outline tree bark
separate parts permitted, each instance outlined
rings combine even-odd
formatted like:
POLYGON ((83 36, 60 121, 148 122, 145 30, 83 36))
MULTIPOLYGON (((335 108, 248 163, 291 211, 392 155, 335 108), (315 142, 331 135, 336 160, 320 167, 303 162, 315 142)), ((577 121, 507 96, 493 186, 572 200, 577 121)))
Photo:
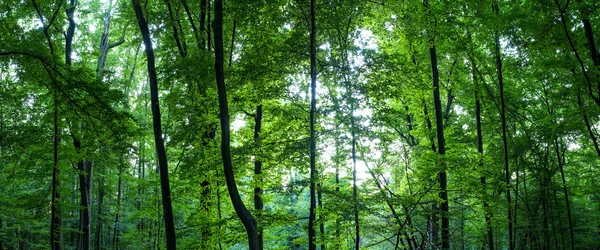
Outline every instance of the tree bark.
POLYGON ((50 233, 51 237, 51 250, 62 250, 63 245, 62 226, 62 222, 61 209, 59 203, 60 198, 60 194, 58 190, 60 186, 59 176, 60 172, 58 166, 58 146, 59 142, 58 133, 58 111, 57 90, 54 90, 54 123, 53 146, 53 164, 52 187, 51 217, 51 229, 50 233))
MULTIPOLYGON (((91 207, 92 173, 93 162, 90 160, 81 160, 78 162, 79 178, 80 204, 83 209, 80 214, 80 228, 83 233, 80 248, 84 250, 89 250, 91 241, 91 207)), ((74 139, 77 151, 81 150, 80 149, 80 143, 78 139, 74 139)))
MULTIPOLYGON (((194 33, 194 34, 197 44, 199 50, 203 50, 204 49, 204 45, 202 44, 200 36, 199 31, 195 23, 190 9, 186 1, 187 0, 181 0, 181 2, 183 6, 191 26, 194 33)), ((204 8, 204 5, 206 0, 203 0, 201 4, 201 8, 204 8)), ((204 24, 203 20, 201 20, 202 29, 204 24)), ((204 18, 204 16, 201 17, 204 18)))
POLYGON ((316 250, 316 234, 315 230, 316 210, 315 185, 317 176, 316 169, 316 137, 315 133, 316 97, 316 43, 315 4, 316 0, 310 0, 310 14, 311 12, 310 21, 310 64, 311 86, 310 122, 310 201, 309 214, 308 237, 308 245, 309 250, 316 250))
MULTIPOLYGON (((123 165, 119 166, 118 181, 117 203, 117 207, 115 217, 113 238, 113 242, 112 243, 115 248, 115 249, 119 249, 118 243, 119 245, 120 229, 120 219, 121 209, 122 187, 122 166, 123 165)), ((122 157, 121 160, 123 160, 122 157)), ((123 164, 123 162, 120 163, 123 164)))
POLYGON ((104 185, 104 178, 100 176, 98 183, 98 209, 97 220, 95 249, 102 249, 102 233, 103 229, 102 226, 103 222, 102 215, 103 211, 104 185))
POLYGON ((224 173, 230 197, 235 211, 245 227, 248 237, 249 249, 254 250, 259 249, 258 233, 255 219, 245 206, 240 196, 236 183, 231 159, 230 146, 230 122, 228 105, 224 77, 223 32, 223 5, 222 0, 215 0, 214 6, 215 18, 213 25, 215 44, 215 72, 218 91, 220 115, 221 133, 221 152, 224 169, 224 173))
POLYGON ((179 52, 181 56, 181 57, 185 57, 187 54, 187 47, 184 34, 179 35, 180 32, 183 33, 181 26, 181 23, 178 17, 177 18, 175 17, 173 12, 172 7, 170 0, 164 0, 164 1, 167 6, 169 16, 170 20, 170 25, 172 28, 173 36, 177 46, 179 52))
POLYGON ((176 238, 171 200, 171 194, 168 173, 168 164, 166 152, 162 135, 162 130, 160 110, 158 90, 154 53, 148 25, 146 21, 140 4, 140 0, 132 0, 137 19, 143 38, 147 60, 147 64, 151 97, 151 105, 153 121, 153 126, 155 142, 159 165, 160 179, 162 200, 165 225, 166 241, 167 249, 171 250, 176 248, 176 238))
MULTIPOLYGON (((356 131, 354 113, 354 105, 355 101, 352 97, 350 101, 351 110, 350 114, 351 128, 351 136, 352 150, 351 154, 353 166, 352 172, 353 184, 353 197, 354 209, 355 231, 355 249, 358 250, 360 249, 360 223, 359 216, 358 197, 358 193, 356 179, 357 179, 356 168, 356 131)), ((352 93, 350 87, 348 93, 352 93)))
MULTIPOLYGON (((257 224, 261 222, 262 215, 263 211, 263 204, 262 195, 263 191, 261 187, 262 185, 262 162, 260 158, 259 152, 260 148, 260 138, 262 122, 263 111, 262 110, 262 105, 258 105, 256 108, 254 134, 254 141, 256 149, 254 165, 254 172, 256 180, 256 185, 254 189, 254 205, 257 215, 257 224)), ((262 226, 258 228, 258 249, 262 250, 264 246, 263 243, 263 231, 262 226)))
POLYGON ((574 250, 575 248, 574 230, 573 225, 573 220, 572 218, 570 204, 568 190, 566 185, 566 181, 564 171, 564 158, 560 151, 559 144, 559 142, 556 138, 554 141, 555 152, 556 152, 559 169, 561 175, 563 190, 565 196, 565 200, 567 211, 567 215, 569 223, 570 241, 571 245, 571 249, 574 250))
MULTIPOLYGON (((475 102, 476 122, 477 144, 477 149, 479 156, 478 166, 480 170, 484 170, 484 164, 483 157, 484 159, 483 142, 481 120, 481 108, 479 91, 479 87, 476 74, 475 73, 475 65, 473 65, 472 75, 475 87, 475 102)), ((488 243, 488 247, 490 250, 494 250, 494 243, 492 225, 491 221, 492 217, 491 211, 486 197, 487 196, 486 185, 486 176, 482 174, 480 180, 483 190, 483 203, 488 243)), ((475 63, 472 59, 471 62, 473 64, 475 63)))
MULTIPOLYGON (((507 202, 507 210, 509 245, 509 250, 514 250, 515 246, 515 243, 513 235, 512 203, 510 193, 510 179, 509 158, 508 154, 507 131, 506 119, 505 102, 504 89, 502 71, 502 64, 500 44, 500 37, 497 29, 495 32, 495 52, 496 68, 498 80, 500 91, 501 113, 502 140, 503 142, 503 153, 505 178, 507 202)), ((493 4, 493 10, 497 17, 499 14, 499 10, 498 1, 496 0, 493 4)))
MULTIPOLYGON (((207 16, 207 8, 210 12, 209 0, 200 0, 200 26, 201 46, 201 50, 204 50, 206 45, 206 41, 203 36, 205 32, 207 34, 206 37, 209 38, 210 36, 210 29, 207 33, 206 31, 206 27, 205 20, 207 16)), ((210 16, 209 18, 208 17, 210 23, 210 16)))
MULTIPOLYGON (((435 45, 432 45, 430 49, 430 55, 432 71, 433 85, 434 103, 437 135, 438 147, 438 154, 443 157, 445 154, 445 142, 443 126, 443 116, 439 90, 439 77, 437 63, 437 54, 435 45)), ((450 244, 449 217, 448 212, 449 208, 448 204, 447 183, 447 178, 445 160, 442 158, 440 162, 441 166, 441 170, 438 175, 440 186, 440 191, 439 195, 442 200, 440 205, 441 219, 441 227, 442 249, 450 249, 450 244)))

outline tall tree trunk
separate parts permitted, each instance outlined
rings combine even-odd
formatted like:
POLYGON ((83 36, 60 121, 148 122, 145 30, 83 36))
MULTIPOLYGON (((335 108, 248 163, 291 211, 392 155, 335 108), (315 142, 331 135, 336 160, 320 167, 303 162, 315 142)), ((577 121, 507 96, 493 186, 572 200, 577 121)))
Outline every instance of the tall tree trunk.
MULTIPOLYGON (((503 141, 504 165, 505 178, 507 203, 507 210, 509 245, 509 249, 514 250, 515 246, 514 236, 513 238, 512 204, 510 192, 510 175, 508 151, 506 118, 505 103, 504 89, 502 71, 502 64, 500 44, 500 39, 499 32, 497 29, 495 32, 495 52, 496 68, 498 80, 500 91, 501 113, 502 141, 503 141)), ((499 14, 499 10, 498 1, 496 0, 493 4, 493 10, 497 17, 499 14)))
POLYGON ((241 220, 247 232, 248 238, 249 249, 254 250, 259 249, 258 233, 255 219, 245 206, 240 196, 236 183, 230 153, 230 122, 225 83, 224 78, 223 31, 223 5, 222 0, 215 0, 214 6, 215 20, 213 24, 215 44, 215 72, 218 91, 221 129, 221 152, 223 163, 225 176, 229 194, 235 211, 238 216, 241 220))
POLYGON ((95 249, 102 249, 102 232, 103 230, 102 225, 103 221, 102 217, 103 209, 104 187, 104 177, 100 177, 98 183, 98 209, 97 220, 95 249))
MULTIPOLYGON (((443 116, 441 103, 439 89, 439 77, 437 63, 437 54, 435 44, 430 49, 430 55, 432 71, 433 85, 436 126, 438 146, 438 154, 443 158, 445 154, 445 142, 443 126, 443 116)), ((438 175, 440 186, 440 191, 439 195, 442 200, 440 207, 441 217, 441 227, 442 249, 450 249, 450 244, 449 217, 448 213, 449 209, 448 203, 447 184, 447 178, 445 160, 441 159, 440 163, 441 165, 441 169, 438 175)))
POLYGON ((51 239, 51 250, 62 250, 63 245, 62 226, 62 222, 61 209, 59 203, 60 198, 60 194, 58 190, 60 186, 59 176, 60 172, 58 166, 58 146, 59 142, 58 133, 58 109, 57 90, 54 90, 54 123, 53 146, 53 163, 52 186, 51 218, 51 229, 50 233, 51 239))
POLYGON ((115 216, 114 228, 113 239, 112 243, 115 248, 119 250, 118 242, 119 244, 120 230, 120 219, 121 209, 122 187, 122 175, 123 167, 122 165, 124 164, 123 160, 123 156, 121 156, 121 162, 119 167, 118 180, 117 204, 117 209, 115 216))
MULTIPOLYGON (((91 207, 92 171, 93 162, 90 160, 80 160, 77 165, 78 165, 79 175, 79 189, 81 198, 80 201, 80 205, 83 209, 80 214, 81 214, 80 227, 83 233, 80 248, 84 250, 89 250, 91 241, 91 207)), ((74 139, 75 146, 78 151, 80 150, 80 143, 78 139, 74 139)))
POLYGON ((311 84, 310 119, 310 198, 309 216, 308 233, 308 245, 309 250, 316 250, 316 231, 315 233, 316 208, 315 185, 317 176, 316 169, 316 137, 315 133, 316 97, 316 43, 315 4, 316 0, 310 0, 310 14, 311 12, 310 21, 310 66, 311 84))
MULTIPOLYGON (((262 215, 263 211, 262 188, 262 163, 259 152, 260 152, 261 139, 260 138, 262 122, 262 117, 263 113, 261 104, 256 107, 255 119, 254 136, 254 141, 256 149, 254 165, 254 172, 256 180, 256 185, 254 189, 254 205, 257 215, 257 224, 261 222, 262 215)), ((261 250, 263 249, 263 230, 262 226, 258 226, 258 249, 261 250)))
POLYGON ((574 250, 575 248, 574 232, 572 214, 571 216, 571 211, 568 190, 566 185, 566 181, 564 171, 564 158, 561 154, 559 146, 559 142, 556 138, 554 141, 555 152, 556 152, 559 169, 561 175, 563 190, 565 197, 565 201, 567 209, 567 215, 569 223, 570 238, 571 244, 571 249, 574 250))
MULTIPOLYGON (((83 233, 80 248, 84 250, 89 250, 91 241, 91 204, 92 172, 93 162, 90 160, 85 160, 81 159, 77 164, 79 172, 79 178, 80 204, 83 209, 80 213, 80 229, 83 233)), ((74 20, 74 13, 76 5, 75 0, 71 0, 69 8, 65 10, 69 24, 67 29, 65 47, 65 60, 67 65, 72 66, 72 44, 74 33, 76 28, 76 24, 74 20)), ((74 146, 79 154, 81 147, 81 141, 77 138, 73 138, 74 146)))
MULTIPOLYGON (((479 155, 478 168, 483 171, 484 167, 484 160, 483 142, 481 120, 481 108, 479 91, 479 87, 476 74, 475 73, 475 65, 473 65, 472 74, 475 87, 475 102, 476 122, 477 144, 477 150, 479 155)), ((494 250, 494 241, 493 236, 492 225, 491 221, 492 217, 491 211, 487 199, 486 176, 482 174, 480 181, 482 185, 483 191, 483 204, 485 216, 485 220, 487 235, 488 245, 490 250, 494 250)), ((473 64, 475 63, 472 59, 471 62, 473 64)))
MULTIPOLYGON (((353 188, 353 196, 354 210, 355 232, 355 249, 359 250, 361 245, 360 234, 360 223, 359 216, 358 197, 358 193, 356 179, 357 179, 356 168, 356 131, 354 113, 354 102, 357 100, 350 100, 351 110, 350 115, 351 127, 352 153, 351 151, 352 156, 353 170, 352 168, 353 188)), ((351 94, 351 90, 347 92, 351 94)))
POLYGON ((176 248, 176 238, 171 200, 171 194, 168 173, 168 164, 166 152, 162 135, 162 130, 157 80, 153 47, 147 23, 144 17, 142 9, 140 4, 140 0, 132 0, 138 23, 142 34, 146 52, 151 98, 151 105, 153 121, 153 126, 155 142, 159 165, 161 191, 165 224, 166 241, 167 249, 171 250, 176 248))

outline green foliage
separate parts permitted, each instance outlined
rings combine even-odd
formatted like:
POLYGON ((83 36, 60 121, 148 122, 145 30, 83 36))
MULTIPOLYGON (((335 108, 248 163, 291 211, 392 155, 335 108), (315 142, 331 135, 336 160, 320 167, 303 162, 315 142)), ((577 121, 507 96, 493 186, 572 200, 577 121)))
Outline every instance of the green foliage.
MULTIPOLYGON (((340 249, 355 248, 354 207, 359 207, 360 243, 363 249, 410 249, 439 247, 439 171, 447 171, 452 249, 487 249, 486 203, 496 248, 509 249, 507 212, 511 210, 517 249, 599 249, 600 202, 598 185, 600 98, 598 66, 590 49, 592 35, 599 40, 599 4, 588 1, 536 1, 500 2, 497 15, 490 1, 317 1, 317 163, 320 200, 317 211, 317 245, 340 249), (433 45, 437 50, 447 155, 438 155, 437 148, 430 54, 433 45), (505 181, 496 49, 497 35, 502 64, 508 135, 509 185, 505 181), (477 153, 476 99, 480 101, 483 154, 477 153), (353 200, 353 159, 357 163, 358 199, 353 200), (352 136, 357 140, 356 157, 352 157, 352 136), (511 189, 512 203, 506 203, 505 188, 511 189)), ((77 25, 73 42, 72 65, 65 63, 68 1, 5 1, 0 3, 0 113, 0 249, 48 249, 53 205, 61 210, 64 249, 81 249, 79 176, 77 161, 93 159, 91 240, 93 249, 161 249, 166 246, 157 167, 144 48, 130 1, 112 1, 106 65, 102 74, 96 74, 108 1, 77 0, 74 19, 77 25), (60 198, 52 205, 53 142, 55 110, 58 130, 57 167, 60 198), (74 138, 80 139, 81 148, 74 147, 74 138)), ((237 184, 244 202, 263 231, 265 249, 305 249, 308 244, 309 178, 309 1, 261 1, 239 0, 224 2, 225 74, 232 124, 232 158, 237 184), (263 110, 261 131, 255 139, 255 117, 258 104, 263 110), (254 188, 262 188, 263 210, 254 209, 254 188), (253 164, 262 161, 262 173, 256 176, 253 164)), ((182 1, 142 1, 155 48, 164 137, 168 155, 177 241, 179 249, 247 249, 246 235, 229 199, 220 153, 220 131, 212 36, 213 11, 207 8, 201 28, 201 1, 187 1, 192 23, 182 1), (187 51, 183 57, 177 43, 187 51)))

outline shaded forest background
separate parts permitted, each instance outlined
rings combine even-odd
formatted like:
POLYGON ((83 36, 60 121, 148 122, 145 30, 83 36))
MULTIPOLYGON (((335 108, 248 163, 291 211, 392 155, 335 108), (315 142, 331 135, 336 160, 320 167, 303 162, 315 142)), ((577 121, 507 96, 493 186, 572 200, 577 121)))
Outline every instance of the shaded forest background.
POLYGON ((514 1, 302 0, 131 0, 2 0, 0 8, 0 249, 400 249, 600 249, 600 146, 600 56, 597 46, 600 4, 591 0, 514 1))

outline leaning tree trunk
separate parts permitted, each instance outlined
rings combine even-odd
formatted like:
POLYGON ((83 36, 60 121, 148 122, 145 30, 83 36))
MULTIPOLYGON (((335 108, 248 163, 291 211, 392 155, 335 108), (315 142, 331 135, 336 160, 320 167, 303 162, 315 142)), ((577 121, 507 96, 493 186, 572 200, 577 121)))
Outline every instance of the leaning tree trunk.
MULTIPOLYGON (((510 193, 510 178, 509 159, 508 154, 507 131, 506 119, 505 102, 504 89, 502 71, 502 63, 500 47, 500 40, 498 31, 496 29, 495 34, 495 50, 496 68, 499 86, 500 90, 501 114, 502 140, 503 144, 505 181, 506 186, 507 208, 508 229, 509 247, 510 250, 514 250, 515 244, 514 240, 513 235, 512 203, 510 193)), ((499 9, 498 2, 496 0, 493 4, 493 10, 498 17, 499 9)))
MULTIPOLYGON (((438 148, 438 154, 443 158, 445 154, 445 142, 443 126, 443 116, 441 103, 439 89, 439 77, 437 63, 437 54, 435 44, 430 49, 430 55, 432 71, 434 102, 438 148)), ((441 227, 442 249, 450 249, 450 244, 449 217, 448 213, 449 209, 448 203, 447 184, 447 177, 444 159, 441 159, 440 163, 441 165, 441 169, 438 176, 440 187, 440 191, 439 195, 442 201, 440 205, 441 219, 441 227)))
POLYGON ((151 93, 151 106, 153 121, 154 136, 159 165, 160 181, 163 209, 163 214, 165 223, 166 245, 168 250, 176 249, 176 238, 171 200, 171 194, 168 173, 168 164, 166 152, 162 135, 162 130, 157 80, 154 53, 148 25, 145 19, 140 2, 140 0, 132 0, 138 23, 140 29, 142 34, 146 52, 148 73, 149 77, 149 82, 151 93))
POLYGON ((224 169, 224 173, 229 194, 235 211, 245 227, 248 237, 249 249, 254 250, 259 249, 258 233, 255 219, 245 206, 240 196, 235 180, 230 151, 230 125, 229 114, 224 77, 223 33, 223 5, 222 0, 215 0, 214 5, 215 19, 213 24, 215 44, 215 72, 218 91, 221 129, 221 152, 224 169))

